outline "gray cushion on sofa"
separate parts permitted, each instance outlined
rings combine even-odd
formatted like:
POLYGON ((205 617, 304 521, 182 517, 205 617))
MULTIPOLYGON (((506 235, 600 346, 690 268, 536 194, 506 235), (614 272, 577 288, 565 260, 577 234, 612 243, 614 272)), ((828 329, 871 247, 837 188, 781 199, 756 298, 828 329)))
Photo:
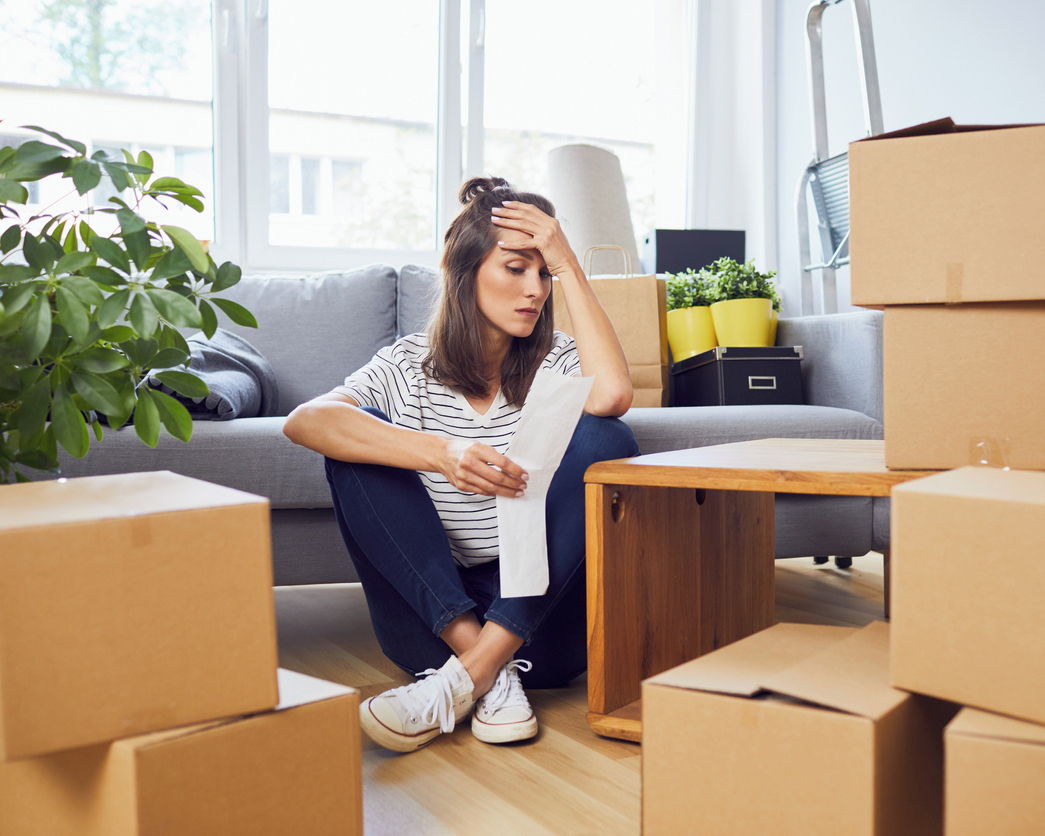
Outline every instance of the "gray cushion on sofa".
POLYGON ((883 315, 880 311, 867 310, 831 315, 781 319, 778 326, 777 346, 803 346, 802 375, 805 403, 853 410, 883 421, 881 332, 883 315))
POLYGON ((132 426, 117 430, 106 429, 101 441, 92 441, 88 457, 80 460, 71 458, 62 449, 59 454, 62 476, 71 477, 102 474, 166 470, 267 497, 274 508, 331 508, 332 504, 324 473, 324 457, 308 449, 294 444, 282 434, 283 417, 244 418, 226 422, 194 422, 192 439, 188 445, 163 432, 154 450, 140 442, 132 426))
POLYGON ((632 428, 642 454, 766 438, 813 438, 882 439, 882 425, 866 415, 849 409, 804 405, 744 405, 736 406, 683 407, 630 410, 622 419, 632 428))
POLYGON ((356 270, 307 276, 247 276, 223 294, 248 308, 258 319, 259 329, 242 328, 219 316, 221 326, 244 337, 262 353, 273 366, 279 386, 279 415, 287 415, 294 407, 343 383, 345 377, 370 360, 379 348, 392 342, 395 336, 397 271, 387 265, 371 265, 356 270))
POLYGON ((405 265, 399 272, 397 291, 397 313, 400 332, 400 336, 418 332, 426 328, 430 312, 438 295, 438 273, 431 268, 414 265, 405 265))

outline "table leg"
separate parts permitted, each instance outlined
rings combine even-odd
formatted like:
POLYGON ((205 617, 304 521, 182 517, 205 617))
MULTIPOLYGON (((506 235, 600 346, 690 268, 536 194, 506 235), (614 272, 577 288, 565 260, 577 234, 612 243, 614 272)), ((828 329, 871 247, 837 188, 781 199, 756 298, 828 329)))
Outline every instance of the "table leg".
POLYGON ((600 735, 632 740, 641 739, 641 680, 771 625, 774 618, 774 522, 772 493, 588 484, 587 489, 588 686, 589 725, 600 735))

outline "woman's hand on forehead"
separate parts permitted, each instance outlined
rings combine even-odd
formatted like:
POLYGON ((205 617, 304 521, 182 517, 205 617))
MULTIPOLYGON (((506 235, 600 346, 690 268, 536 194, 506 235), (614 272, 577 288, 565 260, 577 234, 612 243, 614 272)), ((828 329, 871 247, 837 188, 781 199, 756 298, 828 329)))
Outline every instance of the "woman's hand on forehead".
POLYGON ((497 227, 519 231, 530 235, 529 239, 522 238, 515 241, 501 239, 497 244, 507 250, 521 250, 536 249, 544 259, 549 273, 556 275, 565 270, 576 258, 562 230, 558 220, 546 214, 534 205, 513 201, 504 201, 502 206, 493 207, 491 221, 497 227))

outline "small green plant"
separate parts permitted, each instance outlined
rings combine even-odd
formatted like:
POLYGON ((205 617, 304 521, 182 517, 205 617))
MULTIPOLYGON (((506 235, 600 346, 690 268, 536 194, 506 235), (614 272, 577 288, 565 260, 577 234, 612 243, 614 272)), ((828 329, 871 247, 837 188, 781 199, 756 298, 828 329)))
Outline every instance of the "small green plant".
POLYGON ((753 260, 741 265, 731 258, 722 257, 701 272, 714 284, 717 301, 751 298, 766 298, 771 300, 775 311, 781 311, 781 298, 776 284, 773 280, 777 271, 759 272, 754 266, 753 260))
POLYGON ((683 272, 665 274, 666 280, 667 310, 672 310, 709 305, 718 300, 717 291, 712 277, 704 269, 698 272, 690 268, 683 272))
POLYGON ((209 338, 217 328, 216 307, 238 325, 258 326, 248 310, 218 294, 240 281, 240 269, 228 261, 218 267, 194 236, 183 228, 151 222, 139 214, 143 203, 176 201, 202 212, 201 191, 174 177, 153 178, 153 160, 144 150, 136 158, 124 150, 122 160, 97 151, 88 158, 85 144, 44 129, 26 126, 58 142, 29 140, 15 147, 0 147, 0 483, 29 480, 21 468, 58 472, 58 444, 76 459, 88 454, 91 427, 97 440, 102 438, 102 419, 115 429, 131 420, 142 442, 155 448, 162 425, 172 436, 187 442, 193 432, 190 412, 174 398, 142 383, 152 375, 181 396, 197 398, 209 393, 205 383, 187 369, 191 352, 178 327, 200 327, 209 338), (81 207, 52 215, 50 206, 28 211, 14 207, 30 204, 27 184, 53 177, 71 181, 66 198, 84 197, 105 177, 119 193, 102 208, 81 207))

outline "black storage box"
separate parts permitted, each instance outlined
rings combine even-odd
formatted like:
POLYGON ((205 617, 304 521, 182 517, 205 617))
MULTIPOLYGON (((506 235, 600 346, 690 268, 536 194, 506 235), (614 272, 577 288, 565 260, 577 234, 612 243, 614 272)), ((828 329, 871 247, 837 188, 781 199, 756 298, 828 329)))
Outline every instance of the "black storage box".
POLYGON ((644 273, 673 273, 682 272, 689 268, 698 270, 723 257, 729 257, 742 265, 745 260, 745 232, 741 230, 653 229, 645 236, 641 261, 644 273))
POLYGON ((719 346, 672 365, 673 406, 743 405, 754 404, 803 404, 803 398, 800 363, 802 357, 802 347, 725 347, 719 346))

